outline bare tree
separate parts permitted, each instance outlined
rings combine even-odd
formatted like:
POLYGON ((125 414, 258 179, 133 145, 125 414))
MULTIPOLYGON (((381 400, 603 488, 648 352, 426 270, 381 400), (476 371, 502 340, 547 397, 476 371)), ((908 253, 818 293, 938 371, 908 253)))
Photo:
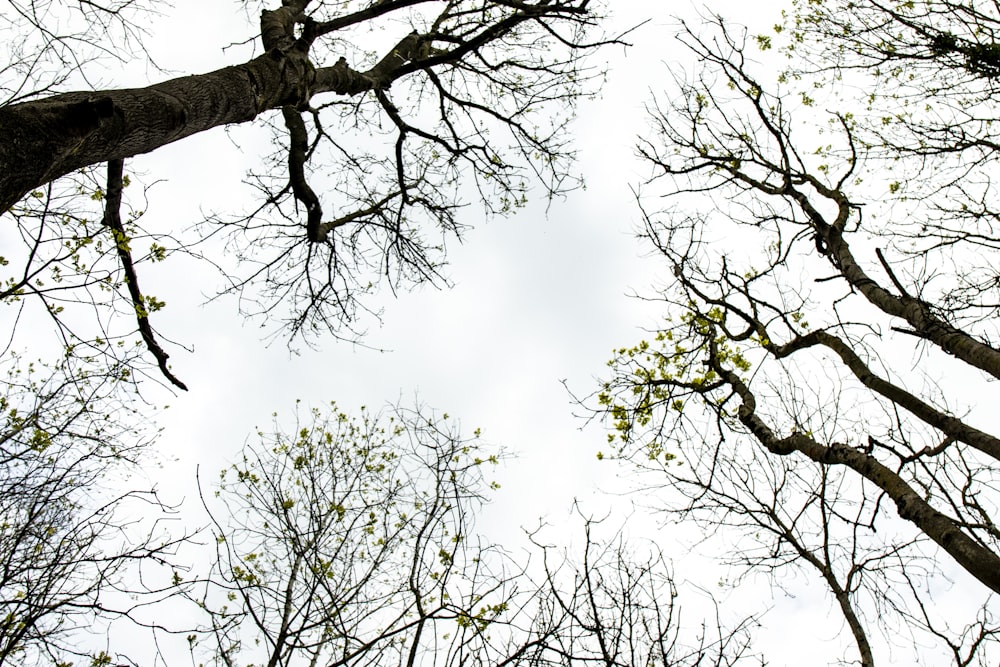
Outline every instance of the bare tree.
MULTIPOLYGON (((598 72, 585 66, 581 58, 607 40, 593 34, 599 17, 589 0, 411 0, 324 2, 297 0, 262 10, 258 28, 259 56, 217 71, 181 77, 137 89, 55 92, 78 79, 50 73, 47 63, 76 56, 77 51, 117 53, 143 36, 140 27, 150 20, 134 2, 84 3, 72 8, 55 1, 16 5, 9 30, 31 34, 38 48, 26 54, 12 45, 0 90, 0 209, 22 229, 23 247, 4 250, 8 266, 0 297, 6 301, 32 296, 106 306, 120 290, 123 313, 147 315, 164 305, 152 295, 129 292, 142 261, 161 261, 175 251, 194 252, 206 239, 225 238, 227 253, 245 267, 237 270, 215 255, 248 316, 262 313, 294 334, 327 331, 352 337, 363 298, 385 283, 393 289, 440 279, 446 239, 461 234, 459 185, 470 186, 488 213, 503 214, 523 205, 532 186, 552 197, 578 185, 567 169, 572 155, 566 130, 576 99, 593 91, 598 72), (273 134, 274 152, 261 157, 249 180, 261 195, 248 214, 213 215, 194 234, 182 229, 159 230, 147 245, 140 220, 144 207, 136 204, 117 226, 92 208, 131 180, 121 173, 124 160, 212 128, 257 121, 273 134), (75 18, 80 33, 53 35, 54 17, 75 18), (398 34, 392 45, 371 43, 374 25, 398 34), (105 163, 112 167, 106 181, 92 171, 105 163), (94 296, 95 281, 105 292, 94 296)), ((66 315, 77 344, 111 346, 121 331, 94 333, 66 315)), ((164 357, 151 347, 162 370, 164 357)), ((116 198, 108 212, 124 206, 116 198)))
POLYGON ((218 557, 216 567, 199 588, 195 602, 209 613, 209 622, 191 646, 196 657, 206 654, 220 664, 407 665, 561 665, 591 663, 609 667, 657 664, 688 665, 731 665, 751 657, 748 648, 750 621, 727 633, 713 618, 689 644, 675 603, 678 593, 663 555, 654 549, 648 557, 639 556, 620 536, 607 542, 592 536, 593 521, 585 521, 582 555, 541 542, 541 531, 534 532, 524 559, 513 557, 514 548, 486 543, 474 525, 476 511, 494 484, 485 475, 502 458, 474 437, 462 439, 448 415, 396 408, 383 415, 364 411, 353 419, 333 404, 288 431, 278 427, 246 447, 240 461, 222 473, 216 493, 204 499, 213 517, 218 557))
POLYGON ((166 627, 146 614, 146 609, 175 593, 170 574, 176 549, 185 537, 171 536, 162 523, 173 513, 152 491, 139 489, 126 479, 136 461, 146 459, 152 435, 140 428, 117 397, 120 379, 99 364, 83 367, 80 359, 71 356, 64 365, 52 369, 14 358, 5 366, 4 396, 0 397, 0 638, 0 665, 67 665, 77 658, 93 659, 95 664, 110 664, 111 655, 119 659, 118 643, 110 636, 100 636, 110 623, 129 623, 136 627, 166 627))
MULTIPOLYGON (((491 559, 476 546, 470 520, 485 488, 481 470, 499 461, 496 456, 483 454, 476 441, 459 438, 445 420, 399 409, 389 416, 364 412, 352 419, 332 404, 289 432, 260 433, 261 441, 246 448, 241 461, 223 472, 211 511, 218 542, 218 569, 209 579, 202 604, 211 611, 208 650, 222 664, 244 664, 246 657, 263 664, 413 664, 416 654, 431 651, 450 634, 461 639, 474 639, 507 605, 512 593, 504 576, 494 579, 487 570, 491 559)), ((451 643, 445 641, 438 649, 446 652, 451 643)))
POLYGON ((593 537, 603 522, 586 517, 583 524, 583 545, 574 551, 546 544, 540 540, 538 530, 532 536, 532 543, 542 552, 544 576, 536 619, 542 619, 554 628, 547 641, 533 648, 525 665, 599 664, 608 667, 643 667, 649 665, 719 667, 742 664, 764 664, 751 649, 752 634, 759 621, 754 615, 745 618, 734 627, 728 627, 718 615, 698 621, 694 629, 685 624, 678 601, 681 594, 668 561, 659 547, 647 544, 644 556, 635 542, 626 540, 620 532, 609 540, 593 537))
POLYGON ((750 571, 770 572, 778 586, 788 569, 803 569, 824 583, 854 641, 857 664, 873 665, 899 642, 934 665, 946 655, 958 665, 995 663, 998 627, 992 595, 1000 590, 1000 535, 996 528, 999 442, 987 411, 975 409, 998 376, 996 195, 989 171, 995 167, 995 37, 1000 21, 994 2, 864 2, 798 3, 773 33, 749 36, 717 19, 701 30, 684 27, 680 39, 704 67, 693 74, 677 69, 672 93, 653 107, 654 134, 639 146, 674 205, 644 214, 645 232, 672 271, 673 284, 662 292, 669 318, 651 339, 616 351, 611 376, 595 397, 614 430, 611 454, 666 474, 668 509, 724 537, 731 561, 750 571), (937 608, 936 597, 950 578, 969 592, 959 614, 937 608), (759 66, 753 54, 776 59, 759 66))

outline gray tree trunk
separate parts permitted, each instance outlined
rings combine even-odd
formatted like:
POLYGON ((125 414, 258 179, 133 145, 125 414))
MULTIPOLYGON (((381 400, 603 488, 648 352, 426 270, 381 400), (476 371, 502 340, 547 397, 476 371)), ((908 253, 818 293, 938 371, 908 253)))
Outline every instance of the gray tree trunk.
POLYGON ((316 75, 304 52, 282 52, 273 50, 246 63, 199 75, 181 77, 143 88, 89 92, 74 92, 0 108, 0 212, 6 211, 26 194, 56 178, 87 166, 145 153, 188 136, 222 125, 247 122, 263 111, 305 101, 316 75))

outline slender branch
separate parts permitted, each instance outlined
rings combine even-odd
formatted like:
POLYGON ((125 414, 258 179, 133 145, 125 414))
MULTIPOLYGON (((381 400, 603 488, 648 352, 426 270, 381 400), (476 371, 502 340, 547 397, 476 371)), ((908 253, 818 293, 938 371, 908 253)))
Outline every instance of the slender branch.
POLYGON ((170 383, 182 390, 187 390, 187 386, 171 372, 167 363, 169 356, 158 343, 150 324, 144 298, 139 288, 137 275, 132 258, 127 235, 120 217, 120 210, 123 182, 123 160, 117 159, 108 162, 108 174, 105 213, 103 224, 111 229, 118 255, 126 277, 125 281, 127 286, 136 315, 138 327, 146 346, 156 359, 160 370, 170 383))
POLYGON ((967 443, 1000 462, 1000 439, 988 433, 970 426, 960 419, 937 409, 903 388, 875 374, 850 346, 839 338, 825 331, 819 330, 796 338, 787 344, 779 346, 769 345, 769 350, 778 358, 784 358, 799 350, 818 344, 826 347, 838 355, 844 363, 864 386, 904 408, 926 423, 955 440, 967 443))
POLYGON ((900 517, 909 521, 951 555, 959 565, 994 592, 1000 592, 1000 557, 965 534, 955 520, 934 508, 901 477, 865 451, 840 443, 822 445, 809 435, 797 431, 785 437, 779 437, 773 430, 756 412, 756 397, 738 375, 722 365, 713 353, 709 359, 712 366, 733 388, 742 401, 738 411, 738 418, 767 450, 780 456, 786 456, 798 451, 819 464, 844 466, 853 470, 885 492, 895 503, 900 517))

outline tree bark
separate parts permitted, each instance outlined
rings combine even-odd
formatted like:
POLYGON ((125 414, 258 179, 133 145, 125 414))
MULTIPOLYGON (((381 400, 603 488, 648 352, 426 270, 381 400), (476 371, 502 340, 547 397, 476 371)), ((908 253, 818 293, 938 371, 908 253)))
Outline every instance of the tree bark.
POLYGON ((781 439, 756 413, 756 398, 744 382, 734 373, 726 369, 713 357, 713 367, 733 389, 742 402, 738 410, 738 418, 768 451, 779 456, 787 456, 797 451, 819 464, 844 466, 853 470, 882 490, 895 502, 899 516, 915 525, 919 530, 950 554, 960 566, 994 592, 1000 593, 1000 556, 964 532, 960 523, 936 509, 896 473, 865 452, 840 443, 834 443, 828 446, 821 444, 805 433, 795 432, 781 439))
POLYGON ((377 12, 374 7, 327 23, 316 23, 304 14, 311 0, 283 0, 281 8, 261 13, 261 37, 266 53, 248 62, 204 74, 178 78, 143 88, 87 92, 73 92, 0 108, 0 215, 9 209, 26 194, 59 177, 91 165, 128 158, 217 126, 250 121, 263 111, 285 107, 302 108, 313 95, 329 92, 350 95, 389 86, 395 79, 415 71, 437 65, 456 62, 488 43, 500 39, 523 23, 549 15, 587 13, 584 7, 551 5, 546 1, 536 5, 526 4, 515 13, 485 26, 475 35, 444 50, 431 48, 432 37, 414 32, 402 38, 376 65, 364 72, 351 68, 343 57, 334 66, 315 69, 308 55, 314 38, 348 22, 353 22, 417 2, 402 0, 377 12), (295 26, 302 26, 302 36, 296 37, 295 26))
POLYGON ((351 95, 371 87, 371 82, 364 74, 350 69, 344 61, 316 73, 304 50, 295 48, 287 50, 274 49, 248 62, 204 74, 177 78, 143 88, 69 93, 0 108, 0 213, 6 211, 27 193, 56 178, 83 167, 142 154, 191 135, 222 125, 248 122, 264 111, 288 105, 299 106, 308 100, 318 77, 322 90, 351 95))

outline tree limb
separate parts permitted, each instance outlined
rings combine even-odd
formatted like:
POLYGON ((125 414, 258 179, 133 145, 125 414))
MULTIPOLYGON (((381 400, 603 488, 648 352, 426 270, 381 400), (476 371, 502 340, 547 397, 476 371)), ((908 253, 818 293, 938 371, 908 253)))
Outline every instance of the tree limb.
POLYGON ((170 383, 182 390, 187 391, 187 386, 170 371, 168 363, 169 356, 158 343, 149 322, 146 302, 139 288, 137 275, 131 255, 128 238, 120 217, 120 210, 123 182, 123 159, 108 161, 108 175, 105 211, 103 224, 110 228, 125 276, 125 280, 136 316, 138 327, 147 348, 153 354, 162 373, 170 383))

